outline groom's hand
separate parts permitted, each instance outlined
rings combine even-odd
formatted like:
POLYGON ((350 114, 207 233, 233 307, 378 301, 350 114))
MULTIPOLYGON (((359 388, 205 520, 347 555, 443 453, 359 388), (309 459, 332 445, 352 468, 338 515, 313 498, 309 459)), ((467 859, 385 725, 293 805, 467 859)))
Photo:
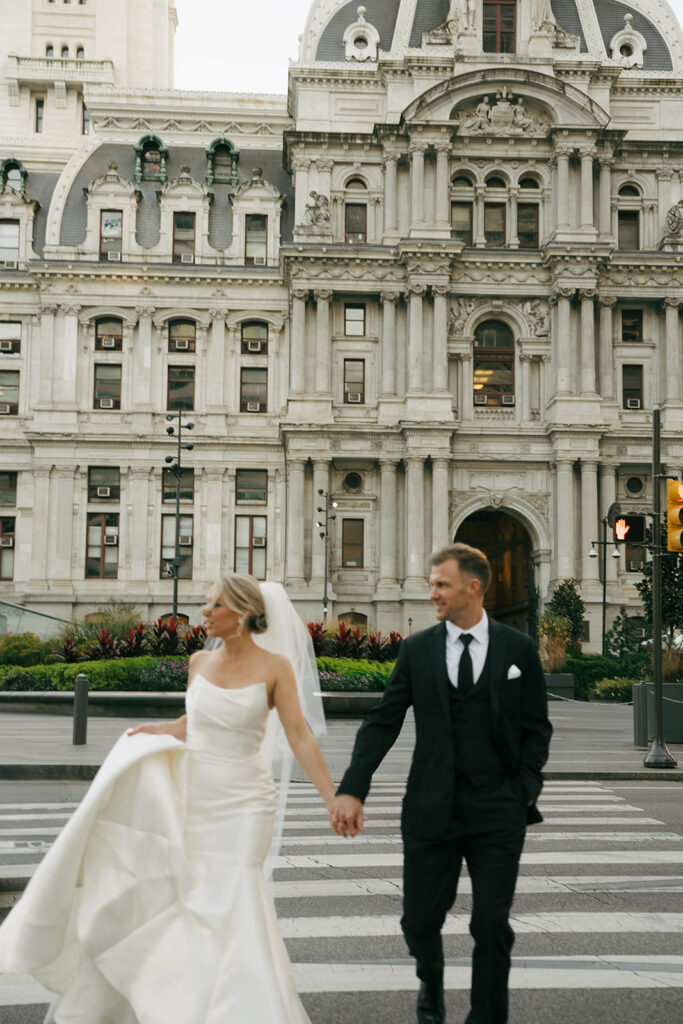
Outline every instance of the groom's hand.
POLYGON ((330 815, 332 826, 336 833, 345 837, 353 837, 364 830, 365 817, 363 813, 363 803, 357 798, 347 794, 340 794, 334 798, 330 815))

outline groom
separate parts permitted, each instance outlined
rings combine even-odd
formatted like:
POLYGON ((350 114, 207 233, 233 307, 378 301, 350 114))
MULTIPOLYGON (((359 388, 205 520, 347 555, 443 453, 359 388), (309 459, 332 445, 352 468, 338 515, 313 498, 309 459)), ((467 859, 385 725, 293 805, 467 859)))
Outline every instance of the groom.
POLYGON ((404 855, 402 929, 421 981, 417 1004, 417 1020, 423 1024, 441 1024, 445 1019, 443 986, 444 960, 441 929, 455 899, 463 858, 471 878, 473 899, 470 930, 475 943, 472 964, 471 1008, 465 1024, 505 1024, 508 1018, 508 978, 514 934, 508 921, 527 824, 543 820, 536 807, 552 729, 548 719, 544 677, 532 640, 518 631, 488 619, 482 603, 492 574, 486 556, 479 550, 457 542, 431 555, 430 594, 439 624, 404 640, 381 703, 367 716, 356 737, 351 762, 337 791, 333 823, 338 834, 355 835, 363 829, 363 803, 370 789, 372 775, 399 735, 408 707, 414 708, 416 740, 402 812, 404 855))

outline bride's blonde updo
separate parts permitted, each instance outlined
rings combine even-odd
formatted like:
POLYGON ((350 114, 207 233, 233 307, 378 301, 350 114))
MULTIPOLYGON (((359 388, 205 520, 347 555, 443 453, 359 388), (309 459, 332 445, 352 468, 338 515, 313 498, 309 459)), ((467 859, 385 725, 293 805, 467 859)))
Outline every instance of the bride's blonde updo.
POLYGON ((230 573, 211 581, 211 596, 202 611, 206 612, 214 606, 219 597, 223 596, 229 608, 241 615, 239 634, 245 627, 249 632, 257 634, 264 632, 268 626, 264 602, 260 587, 255 578, 246 574, 230 573))

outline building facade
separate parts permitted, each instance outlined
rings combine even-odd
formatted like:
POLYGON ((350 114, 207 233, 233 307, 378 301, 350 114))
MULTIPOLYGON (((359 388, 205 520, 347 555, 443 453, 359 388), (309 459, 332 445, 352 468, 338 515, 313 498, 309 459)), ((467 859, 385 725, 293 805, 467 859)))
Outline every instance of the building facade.
MULTIPOLYGON (((5 600, 56 615, 86 614, 111 597, 134 601, 146 617, 169 612, 171 584, 164 570, 174 545, 175 483, 163 461, 173 450, 166 415, 180 411, 195 424, 181 484, 180 610, 195 618, 209 580, 222 566, 284 581, 305 617, 320 620, 325 585, 333 617, 405 632, 431 622, 425 564, 431 550, 457 538, 485 548, 495 568, 488 606, 497 617, 527 630, 560 579, 576 577, 587 608, 587 649, 599 649, 603 591, 600 558, 588 557, 610 506, 646 510, 651 504, 651 408, 662 406, 664 469, 678 476, 683 468, 683 356, 679 311, 683 296, 683 33, 666 2, 647 0, 634 7, 611 0, 367 0, 367 7, 331 0, 313 2, 285 97, 171 91, 173 4, 140 0, 112 27, 102 4, 32 1, 30 18, 18 21, 15 6, 0 0, 0 12, 12 23, 2 60, 0 162, 0 588, 5 600), (151 38, 169 39, 150 66, 151 38)), ((609 621, 621 606, 640 612, 635 587, 643 550, 626 546, 618 560, 607 557, 605 590, 609 621)))

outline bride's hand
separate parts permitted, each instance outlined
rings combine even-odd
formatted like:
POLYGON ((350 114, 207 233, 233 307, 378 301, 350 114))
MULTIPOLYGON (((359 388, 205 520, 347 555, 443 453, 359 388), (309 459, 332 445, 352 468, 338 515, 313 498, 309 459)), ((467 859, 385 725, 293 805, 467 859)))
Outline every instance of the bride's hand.
POLYGON ((154 722, 150 723, 143 723, 134 728, 128 730, 127 735, 132 736, 141 733, 145 733, 157 735, 165 734, 170 732, 169 725, 168 723, 158 722, 154 722))

